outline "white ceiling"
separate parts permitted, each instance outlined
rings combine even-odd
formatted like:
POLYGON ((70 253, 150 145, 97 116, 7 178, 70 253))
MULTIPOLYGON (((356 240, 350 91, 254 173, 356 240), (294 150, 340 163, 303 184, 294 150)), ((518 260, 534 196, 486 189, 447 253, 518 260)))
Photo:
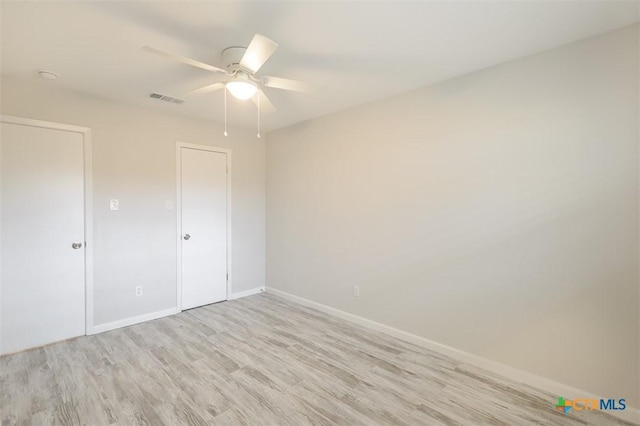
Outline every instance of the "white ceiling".
MULTIPOLYGON (((267 94, 277 108, 277 112, 261 117, 265 129, 278 128, 377 99, 386 97, 634 23, 638 21, 638 2, 527 1, 355 2, 136 2, 3 2, 1 6, 1 71, 5 75, 37 79, 37 70, 44 68, 57 72, 61 78, 47 83, 89 94, 220 122, 223 117, 223 91, 186 99, 184 105, 173 105, 149 99, 151 91, 182 98, 184 93, 212 81, 213 74, 145 53, 139 47, 148 45, 220 65, 219 54, 223 48, 233 45, 247 45, 254 33, 261 33, 279 43, 280 47, 262 69, 261 73, 315 82, 327 88, 322 94, 310 95, 266 89, 267 94)), ((254 128, 257 120, 256 109, 252 102, 232 100, 229 111, 229 124, 254 128)))

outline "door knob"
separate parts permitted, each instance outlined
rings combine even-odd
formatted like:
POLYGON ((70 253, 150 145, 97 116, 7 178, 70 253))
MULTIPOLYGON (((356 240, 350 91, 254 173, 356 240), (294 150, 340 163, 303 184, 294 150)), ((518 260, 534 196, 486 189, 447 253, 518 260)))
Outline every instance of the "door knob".
POLYGON ((189 240, 191 238, 190 234, 185 234, 183 237, 184 240, 189 240))
POLYGON ((82 247, 82 243, 80 242, 76 242, 72 243, 72 248, 75 249, 80 249, 82 247))

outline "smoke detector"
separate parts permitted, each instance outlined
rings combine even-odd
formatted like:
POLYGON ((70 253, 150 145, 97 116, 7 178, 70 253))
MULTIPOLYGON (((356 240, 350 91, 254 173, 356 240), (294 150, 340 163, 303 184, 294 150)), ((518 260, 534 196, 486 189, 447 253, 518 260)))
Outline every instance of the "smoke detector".
POLYGON ((39 70, 38 73, 41 78, 52 80, 56 80, 58 77, 59 76, 55 73, 51 71, 45 70, 39 70))

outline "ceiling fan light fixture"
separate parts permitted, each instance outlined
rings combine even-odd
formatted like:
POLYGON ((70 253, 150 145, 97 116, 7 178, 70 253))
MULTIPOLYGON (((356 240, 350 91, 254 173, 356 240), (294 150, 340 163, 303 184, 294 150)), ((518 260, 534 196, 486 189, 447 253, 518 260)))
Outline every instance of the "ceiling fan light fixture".
POLYGON ((240 100, 244 100, 252 98, 256 94, 258 89, 254 82, 243 80, 241 81, 233 81, 226 83, 226 87, 230 94, 236 98, 240 100))

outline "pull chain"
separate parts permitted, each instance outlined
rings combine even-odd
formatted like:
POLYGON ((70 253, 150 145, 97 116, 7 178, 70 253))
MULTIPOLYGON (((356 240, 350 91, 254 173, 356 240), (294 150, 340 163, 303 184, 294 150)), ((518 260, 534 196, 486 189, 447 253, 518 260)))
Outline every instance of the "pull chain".
POLYGON ((258 91, 257 96, 258 117, 258 127, 257 138, 259 139, 261 138, 260 127, 260 91, 258 91))
POLYGON ((225 86, 224 95, 224 135, 225 137, 228 136, 227 127, 227 90, 225 86))

